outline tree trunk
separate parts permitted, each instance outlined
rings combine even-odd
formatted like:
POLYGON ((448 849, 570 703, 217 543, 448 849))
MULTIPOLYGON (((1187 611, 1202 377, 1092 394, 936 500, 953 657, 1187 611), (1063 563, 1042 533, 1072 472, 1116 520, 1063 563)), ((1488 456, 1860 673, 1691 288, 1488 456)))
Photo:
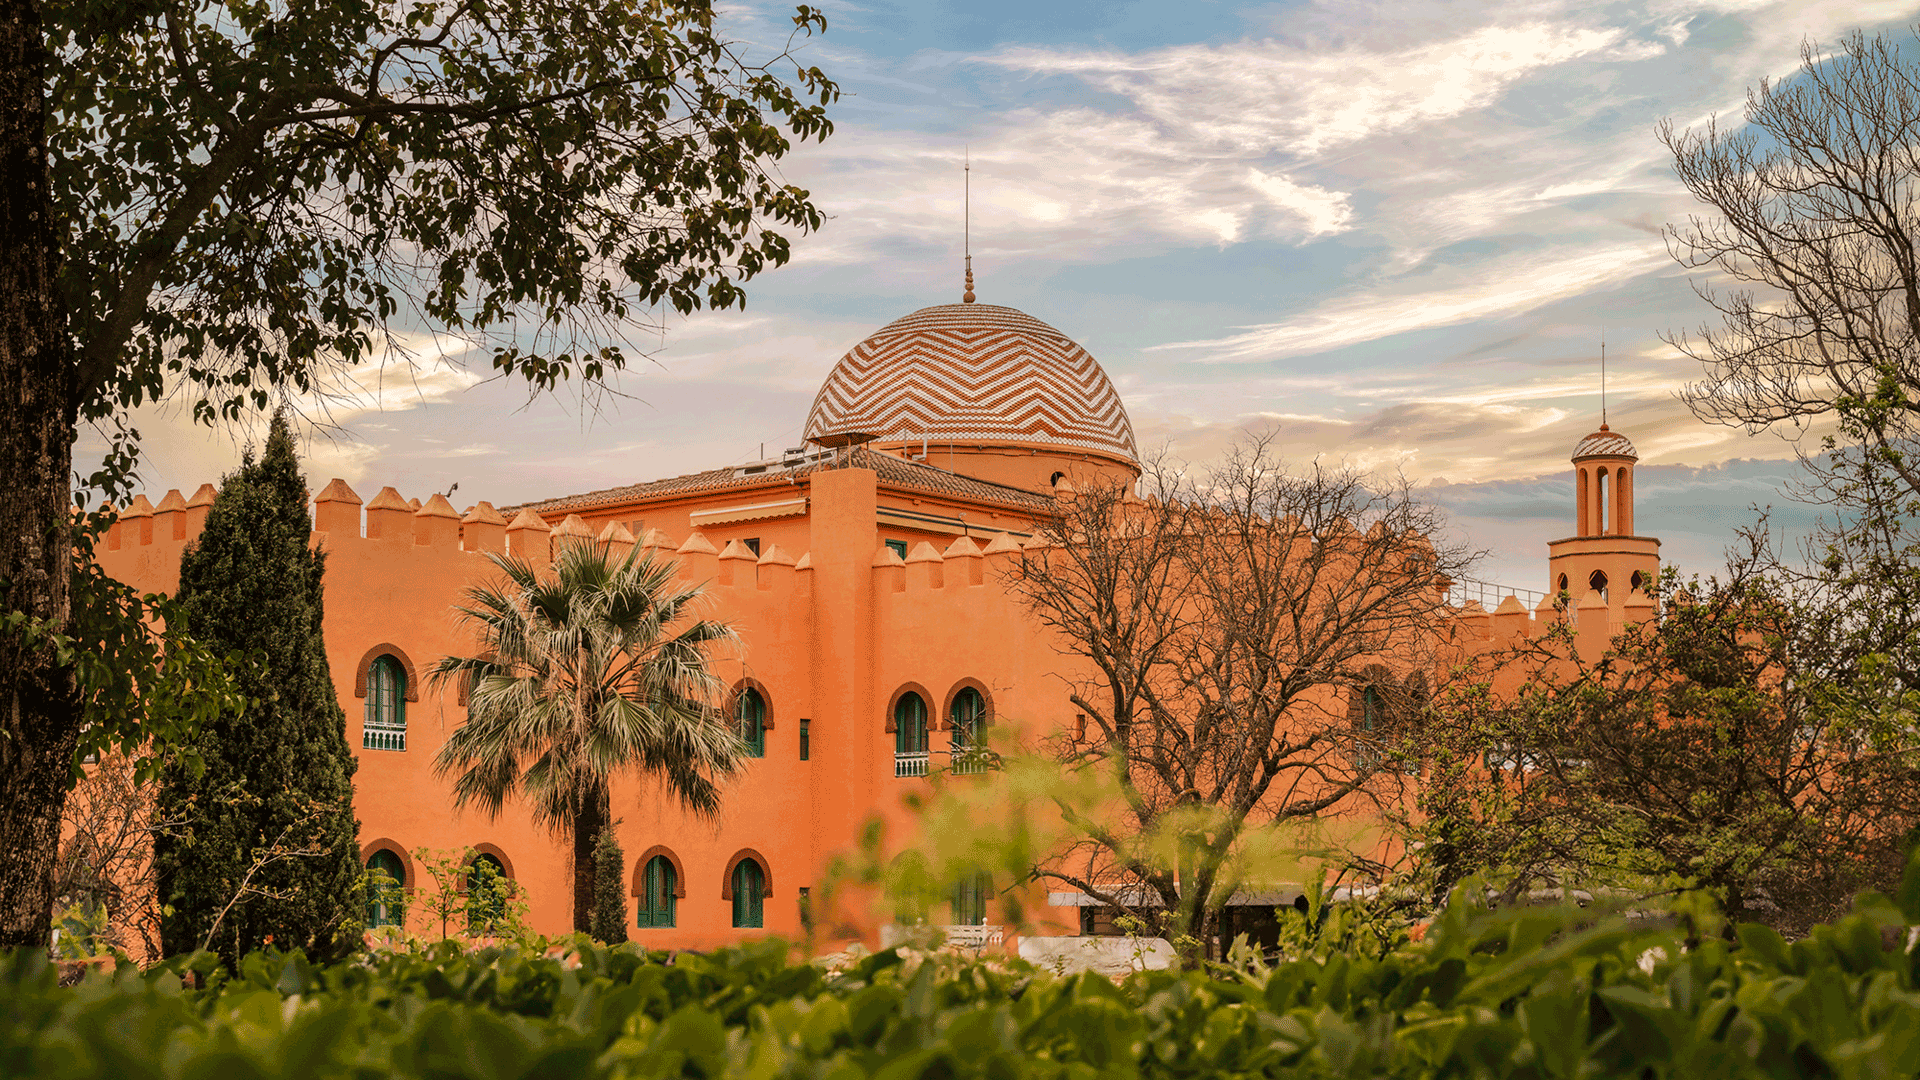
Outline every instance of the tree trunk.
MULTIPOLYGON (((40 5, 34 0, 0 0, 0 458, 0 492, 6 496, 6 527, 0 530, 0 615, 15 611, 64 632, 70 624, 71 545, 68 536, 71 456, 75 425, 75 379, 64 307, 56 291, 58 260, 47 156, 45 82, 46 57, 40 5)), ((45 947, 49 940, 55 860, 72 759, 80 728, 80 704, 73 674, 45 644, 29 648, 20 634, 0 632, 0 947, 45 947)))
POLYGON ((595 867, 594 850, 597 839, 608 818, 609 804, 607 793, 601 792, 585 799, 575 820, 573 834, 573 930, 583 933, 591 933, 593 907, 595 895, 595 867))

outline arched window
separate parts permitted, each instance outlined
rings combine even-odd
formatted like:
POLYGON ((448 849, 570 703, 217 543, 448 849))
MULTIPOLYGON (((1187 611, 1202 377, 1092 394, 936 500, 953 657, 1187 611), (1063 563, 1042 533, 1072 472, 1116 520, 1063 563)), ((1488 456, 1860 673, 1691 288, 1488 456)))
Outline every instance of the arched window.
POLYGON ((895 707, 896 753, 926 752, 927 747, 927 711, 924 699, 917 693, 909 692, 902 695, 895 707))
POLYGON ((896 777, 927 775, 927 710, 925 699, 915 692, 908 692, 901 695, 894 707, 893 724, 896 737, 896 777))
POLYGON ((975 687, 965 687, 954 696, 952 708, 952 744, 957 751, 981 745, 985 732, 986 704, 983 695, 975 687))
POLYGON ((369 928, 387 926, 403 926, 405 918, 405 867, 396 852, 383 848, 373 853, 367 862, 367 924, 369 928))
POLYGON ((1630 589, 1635 590, 1645 590, 1648 583, 1646 575, 1640 571, 1635 571, 1632 575, 1630 581, 1630 589))
POLYGON ((400 662, 392 655, 380 655, 368 667, 363 728, 363 749, 404 751, 406 747, 406 723, 405 710, 407 695, 406 673, 400 662))
POLYGON ((665 855, 656 855, 648 861, 643 870, 641 889, 637 903, 637 925, 642 928, 669 928, 675 926, 677 881, 673 866, 665 855))
POLYGON ((747 747, 748 756, 758 758, 765 757, 765 730, 766 704, 764 699, 756 689, 749 687, 739 693, 736 700, 736 721, 738 734, 747 747))
POLYGON ((990 876, 984 872, 976 872, 962 876, 954 886, 952 894, 952 917, 954 925, 977 926, 986 924, 986 904, 993 891, 990 876))
POLYGON ((489 931, 506 916, 506 900, 511 892, 511 881, 502 860, 489 852, 478 853, 469 865, 467 911, 470 928, 489 931))
POLYGON ((1591 590, 1599 594, 1600 598, 1605 602, 1608 598, 1608 578, 1604 571, 1595 570, 1590 577, 1588 583, 1591 590))
POLYGON ((732 925, 737 928, 759 928, 763 926, 763 901, 765 889, 765 875, 758 862, 751 858, 741 859, 734 869, 732 879, 732 925))
POLYGON ((1570 584, 1567 574, 1561 574, 1558 580, 1558 592, 1565 593, 1569 590, 1570 584))
POLYGON ((1376 731, 1386 717, 1386 708, 1384 699, 1376 687, 1370 686, 1364 692, 1362 703, 1362 730, 1369 732, 1376 731))

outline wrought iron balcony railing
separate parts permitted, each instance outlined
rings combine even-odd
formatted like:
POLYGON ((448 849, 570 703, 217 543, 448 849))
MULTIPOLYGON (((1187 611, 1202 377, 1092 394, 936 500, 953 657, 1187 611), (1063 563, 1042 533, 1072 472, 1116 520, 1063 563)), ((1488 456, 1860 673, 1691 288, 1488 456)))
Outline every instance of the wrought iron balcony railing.
POLYGON ((406 751, 406 732, 404 727, 391 727, 370 725, 363 726, 363 748, 375 750, 394 751, 406 751))

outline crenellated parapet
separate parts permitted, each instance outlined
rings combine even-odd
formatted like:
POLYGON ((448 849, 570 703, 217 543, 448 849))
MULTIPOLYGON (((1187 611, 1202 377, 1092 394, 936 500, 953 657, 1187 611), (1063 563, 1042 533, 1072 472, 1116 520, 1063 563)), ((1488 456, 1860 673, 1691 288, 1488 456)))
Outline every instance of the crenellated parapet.
MULTIPOLYGON (((110 551, 157 545, 177 547, 197 538, 204 527, 217 490, 210 484, 203 484, 189 500, 177 489, 168 490, 156 507, 144 494, 138 495, 124 508, 119 509, 114 523, 109 527, 104 538, 103 550, 110 551)), ((101 509, 111 512, 115 509, 109 505, 101 509)))
MULTIPOLYGON (((623 555, 636 549, 675 559, 683 580, 705 583, 716 600, 758 609, 814 594, 814 551, 791 552, 774 542, 758 553, 737 537, 719 546, 697 526, 677 541, 657 527, 637 537, 617 520, 594 526, 575 514, 553 524, 525 507, 510 520, 484 500, 460 511, 441 494, 409 499, 389 485, 365 501, 343 480, 335 478, 313 497, 314 542, 362 567, 394 566, 399 582, 431 565, 435 557, 506 553, 540 567, 548 565, 560 544, 601 542, 623 555)), ((903 554, 882 542, 867 567, 869 596, 885 610, 943 610, 943 598, 966 606, 1006 601, 998 582, 1023 558, 1047 559, 1055 546, 1039 534, 1022 542, 1004 531, 983 542, 965 534, 941 547, 922 539, 903 554)), ((1572 629, 1579 654, 1596 659, 1627 625, 1651 621, 1657 604, 1639 587, 1611 605, 1597 591, 1585 591, 1561 607, 1546 597, 1533 612, 1511 594, 1490 612, 1474 601, 1447 611, 1448 637, 1470 652, 1483 652, 1541 639, 1564 622, 1572 629)), ((171 589, 183 548, 201 534, 217 493, 212 484, 202 484, 190 499, 171 489, 156 504, 141 494, 124 507, 107 533, 102 558, 110 573, 171 589)), ((462 559, 442 572, 470 577, 479 571, 462 559)))
POLYGON ((1491 613, 1476 601, 1469 600, 1463 606, 1448 609, 1447 617, 1454 629, 1452 639, 1470 652, 1484 652, 1542 639, 1564 623, 1571 629, 1578 654, 1589 660, 1597 659, 1627 627, 1649 622, 1657 617, 1657 603, 1643 590, 1635 588, 1620 606, 1612 606, 1597 592, 1589 591, 1561 606, 1550 596, 1543 598, 1537 608, 1530 613, 1516 595, 1508 595, 1491 613))

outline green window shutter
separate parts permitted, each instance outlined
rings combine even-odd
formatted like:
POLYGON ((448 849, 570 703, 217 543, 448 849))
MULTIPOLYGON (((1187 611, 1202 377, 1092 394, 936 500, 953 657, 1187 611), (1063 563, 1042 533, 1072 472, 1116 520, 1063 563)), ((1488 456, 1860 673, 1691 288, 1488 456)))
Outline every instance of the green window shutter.
POLYGON ((737 928, 759 928, 763 926, 763 905, 764 877, 760 866, 751 859, 743 859, 735 868, 732 881, 733 903, 733 925, 737 928))
POLYGON ((363 728, 363 749, 404 751, 406 726, 405 711, 406 685, 405 673, 398 660, 388 654, 376 658, 369 666, 363 728))
POLYGON ((664 855, 651 858, 643 871, 642 895, 637 906, 637 925, 644 928, 666 928, 675 926, 677 880, 671 863, 664 855))
POLYGON ((962 690, 955 698, 953 708, 953 723, 952 744, 957 749, 965 749, 975 745, 981 733, 982 720, 984 716, 984 702, 979 692, 970 687, 962 690))
POLYGON ((399 859, 392 851, 383 849, 374 853, 367 863, 367 926, 375 927, 400 925, 404 916, 401 902, 404 897, 405 875, 404 868, 399 859))
POLYGON ((636 904, 636 923, 639 928, 649 928, 653 926, 653 908, 658 888, 656 860, 650 860, 642 870, 641 893, 636 904))
POLYGON ((798 740, 799 750, 799 760, 804 761, 810 760, 810 720, 802 717, 799 721, 799 736, 798 740))
POLYGON ((748 688, 738 696, 736 708, 737 727, 741 738, 746 745, 748 756, 759 758, 765 756, 765 701, 755 689, 748 688))
POLYGON ((955 924, 969 926, 984 925, 986 920, 986 898, 991 892, 990 878, 983 872, 964 875, 955 885, 952 897, 952 916, 955 924))
POLYGON ((884 542, 890 550, 904 560, 908 553, 907 543, 902 540, 888 540, 884 542))
POLYGON ((656 926, 673 927, 677 925, 677 896, 678 888, 677 877, 671 863, 663 856, 655 856, 660 865, 662 885, 661 892, 661 906, 656 912, 656 926))
POLYGON ((896 753, 917 753, 926 751, 926 707, 923 699, 916 693, 909 692, 901 697, 895 709, 896 753))

